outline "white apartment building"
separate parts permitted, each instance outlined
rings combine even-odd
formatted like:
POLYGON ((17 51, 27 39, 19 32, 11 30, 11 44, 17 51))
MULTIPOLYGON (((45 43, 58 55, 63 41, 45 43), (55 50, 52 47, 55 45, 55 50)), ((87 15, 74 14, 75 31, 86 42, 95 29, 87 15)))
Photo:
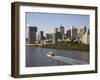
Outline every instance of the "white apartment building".
POLYGON ((87 44, 89 44, 89 35, 87 31, 82 37, 81 39, 82 43, 87 44))

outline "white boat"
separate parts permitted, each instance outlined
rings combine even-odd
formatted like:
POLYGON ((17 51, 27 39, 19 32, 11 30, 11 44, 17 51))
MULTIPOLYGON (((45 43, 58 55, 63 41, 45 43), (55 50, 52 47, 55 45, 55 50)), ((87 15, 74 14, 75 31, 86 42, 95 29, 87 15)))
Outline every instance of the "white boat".
POLYGON ((51 57, 56 56, 55 53, 50 51, 47 55, 47 56, 51 57))

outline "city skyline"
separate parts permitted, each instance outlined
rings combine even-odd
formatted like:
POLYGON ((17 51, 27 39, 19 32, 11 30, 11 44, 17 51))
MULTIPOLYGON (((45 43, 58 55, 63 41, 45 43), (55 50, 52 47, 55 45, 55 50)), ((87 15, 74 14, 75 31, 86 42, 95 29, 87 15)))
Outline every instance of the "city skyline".
POLYGON ((70 40, 74 41, 72 40, 77 41, 80 43, 81 40, 82 42, 83 43, 88 44, 89 42, 89 28, 88 30, 86 26, 84 26, 84 27, 80 29, 79 33, 78 34, 78 29, 74 27, 72 27, 72 28, 68 30, 64 33, 64 26, 60 26, 60 27, 53 29, 56 31, 53 33, 48 33, 45 35, 44 36, 44 31, 40 31, 37 35, 38 28, 35 26, 30 26, 29 29, 28 37, 27 38, 27 42, 33 44, 42 44, 46 43, 44 44, 48 43, 52 44, 50 43, 56 43, 64 41, 72 41, 70 40))
MULTIPOLYGON (((83 29, 84 27, 86 27, 86 32, 89 32, 89 28, 87 28, 87 26, 84 26, 80 28, 79 30, 76 27, 72 26, 69 29, 65 30, 65 27, 64 26, 60 26, 53 29, 54 32, 53 33, 48 32, 46 33, 44 32, 44 30, 41 31, 38 31, 38 27, 37 26, 30 26, 28 28, 33 27, 33 28, 36 27, 37 28, 36 34, 37 33, 37 37, 39 35, 40 32, 43 32, 43 35, 45 38, 46 34, 52 34, 55 33, 55 29, 57 29, 57 32, 59 32, 59 29, 60 27, 64 27, 64 34, 67 34, 68 31, 71 30, 72 28, 77 29, 77 32, 78 32, 78 37, 79 37, 80 30, 83 29), (45 34, 44 34, 45 33, 45 34)), ((28 33, 27 35, 26 38, 28 38, 28 33)), ((28 32, 29 33, 29 32, 28 32)))
POLYGON ((66 31, 67 30, 68 30, 70 26, 74 26, 79 30, 81 27, 82 26, 84 25, 88 27, 86 28, 89 28, 89 21, 90 23, 89 17, 91 16, 87 15, 81 15, 67 14, 61 14, 47 13, 38 13, 26 12, 25 19, 26 17, 25 21, 26 19, 25 23, 26 29, 26 34, 27 32, 28 26, 37 26, 38 28, 38 32, 43 31, 44 31, 44 35, 47 33, 53 33, 54 32, 54 28, 61 26, 61 25, 65 27, 65 33, 66 31))

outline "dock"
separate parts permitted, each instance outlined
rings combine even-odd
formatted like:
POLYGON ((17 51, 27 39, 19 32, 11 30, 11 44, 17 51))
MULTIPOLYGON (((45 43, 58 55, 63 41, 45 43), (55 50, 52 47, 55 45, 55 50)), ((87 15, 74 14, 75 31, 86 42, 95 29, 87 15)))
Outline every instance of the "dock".
POLYGON ((88 64, 88 62, 80 60, 70 58, 61 56, 47 56, 49 57, 56 60, 66 63, 74 65, 79 64, 88 64))

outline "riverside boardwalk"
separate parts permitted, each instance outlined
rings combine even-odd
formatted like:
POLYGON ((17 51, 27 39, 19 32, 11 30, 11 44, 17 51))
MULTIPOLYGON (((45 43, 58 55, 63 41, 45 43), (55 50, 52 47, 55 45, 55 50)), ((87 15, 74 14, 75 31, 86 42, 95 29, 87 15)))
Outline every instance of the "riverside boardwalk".
POLYGON ((49 57, 56 60, 66 63, 73 64, 71 65, 82 64, 88 64, 88 62, 83 61, 79 60, 66 57, 60 56, 47 56, 49 57))

